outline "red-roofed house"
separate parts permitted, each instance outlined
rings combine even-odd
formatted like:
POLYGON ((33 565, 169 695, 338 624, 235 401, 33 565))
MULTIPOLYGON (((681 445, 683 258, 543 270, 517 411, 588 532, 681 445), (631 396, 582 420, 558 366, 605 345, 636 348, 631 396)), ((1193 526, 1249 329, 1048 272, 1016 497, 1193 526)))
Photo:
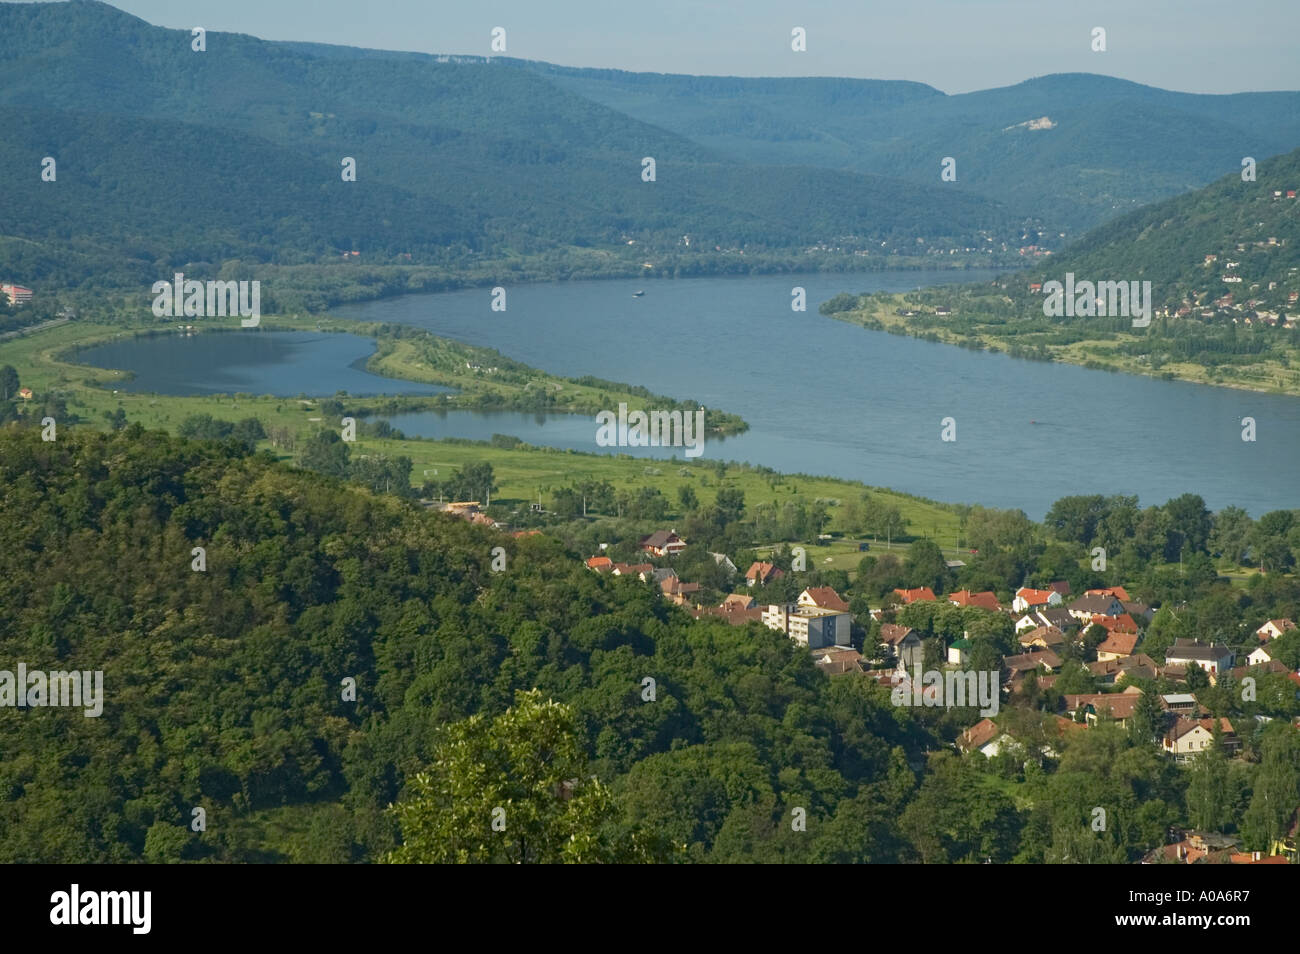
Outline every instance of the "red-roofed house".
POLYGON ((614 566, 613 562, 608 557, 602 556, 593 556, 586 561, 586 566, 590 569, 600 572, 608 572, 612 570, 614 566))
POLYGON ((937 597, 929 587, 921 587, 912 589, 896 589, 893 591, 900 599, 902 603, 907 604, 919 601, 937 601, 937 597))
POLYGON ((804 590, 799 596, 797 601, 800 606, 813 606, 845 613, 849 612, 849 604, 831 587, 811 587, 804 590))
POLYGON ((1013 604, 1013 609, 1020 614, 1034 610, 1061 606, 1063 601, 1060 593, 1052 589, 1041 590, 1027 587, 1023 587, 1017 591, 1013 604))
POLYGON ((1128 602, 1132 599, 1121 585, 1113 587, 1090 589, 1085 592, 1085 595, 1105 595, 1113 596, 1123 602, 1128 602))
POLYGON ((949 602, 961 607, 974 606, 996 612, 1000 612, 1002 608, 993 592, 989 591, 974 593, 968 590, 963 590, 949 594, 947 598, 949 602))
POLYGON ((1116 660, 1132 655, 1138 642, 1138 636, 1136 632, 1114 631, 1104 641, 1097 646, 1097 655, 1098 661, 1116 660))
POLYGON ((745 573, 747 585, 764 585, 776 579, 780 579, 785 575, 783 570, 771 563, 755 561, 745 573))

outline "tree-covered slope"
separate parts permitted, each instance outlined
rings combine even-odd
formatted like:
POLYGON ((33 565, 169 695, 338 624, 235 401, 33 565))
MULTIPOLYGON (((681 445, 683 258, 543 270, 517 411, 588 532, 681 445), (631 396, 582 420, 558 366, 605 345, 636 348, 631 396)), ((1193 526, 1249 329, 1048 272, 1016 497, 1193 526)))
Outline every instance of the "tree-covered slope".
POLYGON ((673 819, 670 832, 691 859, 810 858, 827 851, 846 858, 888 860, 902 851, 890 821, 915 782, 905 755, 919 756, 926 733, 897 719, 885 692, 864 681, 832 688, 799 648, 779 633, 692 621, 644 585, 598 576, 545 537, 511 538, 220 445, 188 443, 134 427, 112 435, 61 430, 55 442, 42 442, 33 429, 0 431, 0 572, 7 583, 0 609, 0 669, 104 671, 103 714, 89 719, 78 708, 0 708, 0 811, 4 861, 373 860, 396 844, 392 819, 382 811, 430 759, 437 729, 477 712, 499 714, 522 688, 575 706, 594 771, 616 790, 627 825, 673 819), (880 836, 839 843, 823 825, 842 811, 874 812, 880 836), (791 838, 791 807, 806 807, 816 839, 791 838), (509 551, 506 572, 489 571, 495 545, 509 551), (205 808, 207 831, 189 829, 195 807, 205 808), (195 546, 206 548, 206 571, 191 568, 195 546), (356 679, 356 702, 343 700, 342 680, 356 679), (641 698, 646 676, 658 682, 654 702, 641 698))
POLYGON ((1243 181, 1240 169, 1195 192, 1157 203, 1097 228, 1053 258, 1050 270, 1039 270, 1059 279, 1065 271, 1073 271, 1079 279, 1151 280, 1155 302, 1175 304, 1191 292, 1236 293, 1236 298, 1259 297, 1270 303, 1277 301, 1277 292, 1300 288, 1296 270, 1300 263, 1300 199, 1287 197, 1287 192, 1300 193, 1300 153, 1300 149, 1257 163, 1255 181, 1243 181), (1224 275, 1241 276, 1242 282, 1224 283, 1224 275), (1280 284, 1270 293, 1267 282, 1280 284))

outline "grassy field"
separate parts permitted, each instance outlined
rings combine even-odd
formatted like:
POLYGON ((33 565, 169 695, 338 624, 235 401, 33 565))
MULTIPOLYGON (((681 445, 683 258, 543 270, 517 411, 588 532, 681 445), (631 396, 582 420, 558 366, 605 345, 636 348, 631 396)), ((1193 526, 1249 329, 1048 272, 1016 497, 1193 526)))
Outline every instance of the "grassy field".
MULTIPOLYGON (((828 532, 842 531, 837 503, 868 492, 901 511, 911 536, 932 538, 945 547, 955 547, 960 533, 960 508, 835 478, 777 475, 739 464, 726 466, 719 485, 718 461, 700 458, 671 461, 534 448, 505 449, 482 443, 423 440, 382 440, 359 435, 352 453, 404 455, 413 460, 413 484, 447 476, 453 469, 477 461, 491 462, 498 481, 498 502, 523 505, 548 492, 582 479, 606 480, 618 488, 656 487, 675 505, 679 485, 691 485, 702 505, 713 502, 720 485, 743 490, 747 506, 793 500, 828 502, 830 518, 828 532)), ((131 393, 113 387, 125 374, 76 364, 69 355, 78 346, 135 334, 149 326, 74 322, 0 343, 0 364, 14 364, 23 383, 41 396, 53 392, 66 399, 69 410, 85 420, 81 426, 108 427, 104 415, 121 407, 130 422, 173 432, 188 416, 200 413, 233 422, 253 415, 268 428, 283 426, 302 437, 324 425, 319 400, 247 395, 173 396, 131 393)), ((468 346, 436 339, 444 363, 416 346, 417 339, 383 342, 369 370, 455 386, 484 388, 477 376, 442 369, 440 364, 460 362, 468 346)), ((336 319, 298 318, 263 319, 264 328, 277 330, 337 330, 363 334, 377 327, 336 319)), ((565 387, 574 406, 599 398, 602 408, 621 396, 536 372, 531 383, 565 387)), ((815 548, 818 563, 829 557, 838 568, 855 566, 860 558, 855 539, 815 548)), ((375 405, 379 400, 349 399, 349 407, 375 405)), ((883 540, 871 552, 885 548, 883 540)), ((622 398, 636 400, 631 391, 622 398)))

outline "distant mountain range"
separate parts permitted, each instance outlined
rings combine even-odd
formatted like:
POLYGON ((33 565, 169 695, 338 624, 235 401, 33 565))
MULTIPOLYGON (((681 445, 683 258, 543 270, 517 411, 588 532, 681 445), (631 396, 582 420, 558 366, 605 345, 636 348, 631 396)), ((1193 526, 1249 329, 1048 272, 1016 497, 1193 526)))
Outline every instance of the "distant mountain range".
POLYGON ((504 256, 563 247, 740 248, 794 252, 815 243, 879 250, 1020 243, 1026 218, 987 198, 883 176, 802 166, 747 164, 566 90, 538 72, 507 63, 370 53, 209 33, 206 52, 194 52, 188 31, 160 29, 103 3, 0 5, 0 105, 6 125, 0 156, 13 201, 32 214, 6 218, 6 236, 43 243, 37 253, 56 259, 80 250, 87 265, 111 254, 148 264, 241 257, 282 262, 337 260, 338 253, 360 248, 370 261, 455 261, 477 253, 504 256), (47 155, 59 160, 57 184, 39 181, 39 163, 47 155), (356 159, 356 182, 342 181, 342 158, 356 159), (643 156, 656 159, 655 182, 642 181, 643 156))
POLYGON ((961 187, 1078 231, 1145 203, 1199 187, 1238 167, 1242 156, 1268 157, 1300 146, 1300 91, 1207 95, 1173 92, 1094 74, 1062 74, 1037 78, 1009 87, 950 96, 921 83, 835 78, 738 78, 653 74, 569 68, 531 62, 526 65, 571 91, 724 153, 750 162, 797 163, 894 176, 921 184, 937 181, 942 157, 955 157, 961 187))
POLYGON ((887 265, 891 255, 996 253, 1005 264, 1023 244, 1060 245, 1061 235, 1151 200, 1203 185, 1250 155, 1260 158, 1300 145, 1300 92, 1193 97, 1091 75, 1052 76, 1005 89, 949 97, 923 84, 841 79, 732 79, 572 69, 525 61, 395 53, 208 33, 206 52, 193 52, 189 32, 156 27, 101 2, 0 5, 0 159, 13 211, 0 222, 0 266, 31 284, 137 283, 189 263, 327 264, 358 250, 369 263, 451 266, 582 250, 640 263, 641 257, 722 254, 778 255, 794 267, 810 247, 841 254, 851 263, 887 265), (56 182, 41 181, 40 162, 48 155, 58 160, 56 182), (956 158, 957 182, 940 182, 940 159, 956 158), (356 182, 341 180, 343 157, 356 160, 356 182), (655 182, 642 181, 643 156, 656 159, 655 182))

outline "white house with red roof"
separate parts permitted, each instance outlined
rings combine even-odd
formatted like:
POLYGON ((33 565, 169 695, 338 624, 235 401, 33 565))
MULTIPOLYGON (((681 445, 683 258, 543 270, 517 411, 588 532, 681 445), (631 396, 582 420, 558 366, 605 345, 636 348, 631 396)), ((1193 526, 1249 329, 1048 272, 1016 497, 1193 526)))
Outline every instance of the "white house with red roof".
POLYGON ((1061 594, 1054 589, 1038 589, 1026 587, 1022 587, 1017 592, 1012 605, 1014 611, 1018 613, 1026 613, 1034 610, 1059 607, 1064 603, 1061 594))

